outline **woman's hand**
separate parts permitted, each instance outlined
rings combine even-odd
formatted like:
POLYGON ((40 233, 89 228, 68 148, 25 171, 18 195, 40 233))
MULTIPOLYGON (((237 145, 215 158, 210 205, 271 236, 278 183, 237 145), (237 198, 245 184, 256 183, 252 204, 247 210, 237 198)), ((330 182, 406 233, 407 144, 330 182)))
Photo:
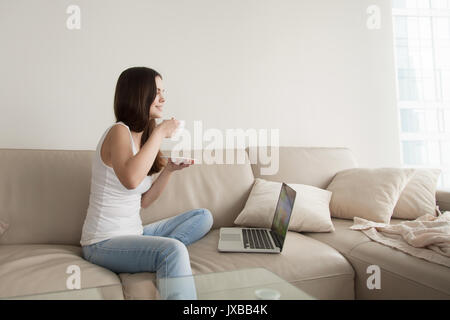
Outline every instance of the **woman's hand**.
POLYGON ((180 123, 179 121, 173 118, 171 119, 162 121, 158 126, 157 124, 156 129, 161 130, 162 133, 165 138, 171 138, 177 129, 180 123))
POLYGON ((184 168, 189 167, 192 163, 193 165, 193 161, 192 161, 189 163, 183 163, 178 165, 176 164, 169 158, 167 163, 166 168, 169 172, 174 172, 172 171, 180 170, 184 168))

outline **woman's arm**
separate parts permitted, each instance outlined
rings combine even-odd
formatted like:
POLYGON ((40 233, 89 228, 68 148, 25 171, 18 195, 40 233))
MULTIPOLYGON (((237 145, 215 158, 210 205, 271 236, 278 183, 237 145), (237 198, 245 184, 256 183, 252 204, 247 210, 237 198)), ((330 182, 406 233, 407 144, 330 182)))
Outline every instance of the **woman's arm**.
POLYGON ((170 120, 166 120, 154 129, 146 142, 141 148, 137 154, 133 156, 130 146, 129 134, 126 129, 121 126, 116 126, 112 129, 111 142, 111 158, 112 166, 118 178, 127 189, 135 189, 147 175, 154 162, 159 150, 163 139, 171 136, 178 126, 178 121, 174 119, 170 120))
POLYGON ((139 185, 148 173, 154 162, 160 147, 162 141, 164 137, 164 135, 159 128, 156 128, 149 137, 145 144, 141 148, 137 154, 129 159, 126 163, 126 168, 130 173, 131 177, 132 185, 135 189, 139 185))
POLYGON ((141 207, 145 209, 159 197, 167 184, 172 173, 174 171, 182 169, 187 167, 191 164, 186 164, 176 165, 169 159, 168 163, 158 177, 154 182, 151 187, 148 191, 142 194, 141 203, 141 207))
POLYGON ((163 170, 158 177, 154 182, 151 187, 148 191, 142 194, 141 203, 141 207, 145 209, 146 208, 158 198, 161 194, 167 183, 168 182, 172 172, 164 168, 163 170))

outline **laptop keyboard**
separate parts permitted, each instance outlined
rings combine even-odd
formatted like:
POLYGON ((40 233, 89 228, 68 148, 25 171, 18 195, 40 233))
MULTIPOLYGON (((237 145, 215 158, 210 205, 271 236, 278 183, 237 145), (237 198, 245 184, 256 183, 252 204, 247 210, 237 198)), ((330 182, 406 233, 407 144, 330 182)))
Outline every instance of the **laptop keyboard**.
POLYGON ((274 249, 274 248, 269 238, 268 231, 265 229, 259 229, 250 228, 246 229, 242 229, 244 248, 257 249, 274 249))

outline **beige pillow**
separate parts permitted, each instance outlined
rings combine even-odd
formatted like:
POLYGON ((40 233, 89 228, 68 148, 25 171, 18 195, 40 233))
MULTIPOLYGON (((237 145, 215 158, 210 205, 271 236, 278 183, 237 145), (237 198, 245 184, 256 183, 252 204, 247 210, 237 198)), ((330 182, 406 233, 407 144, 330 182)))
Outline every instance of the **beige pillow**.
POLYGON ((414 172, 414 169, 389 168, 370 169, 364 168, 355 168, 338 172, 326 190, 332 191, 332 196, 330 204, 331 215, 336 218, 351 219, 358 217, 376 222, 389 223, 395 206, 403 190, 414 172))
POLYGON ((6 223, 0 220, 0 236, 8 229, 9 225, 6 223))
MULTIPOLYGON (((311 186, 299 184, 287 184, 297 192, 293 210, 288 228, 288 230, 300 232, 330 232, 334 230, 329 209, 329 204, 332 192, 311 186)), ((282 183, 256 178, 248 199, 244 208, 234 222, 235 224, 243 226, 269 228, 271 227, 282 183)))
POLYGON ((441 170, 437 169, 415 169, 414 174, 404 189, 394 209, 393 218, 408 219, 415 219, 426 214, 436 216, 436 193, 437 183, 441 170))

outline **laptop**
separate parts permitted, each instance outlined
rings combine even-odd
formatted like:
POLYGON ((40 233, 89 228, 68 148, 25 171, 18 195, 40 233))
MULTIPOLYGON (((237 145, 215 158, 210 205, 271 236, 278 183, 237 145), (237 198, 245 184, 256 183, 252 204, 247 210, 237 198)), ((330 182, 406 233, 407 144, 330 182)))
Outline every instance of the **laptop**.
POLYGON ((230 228, 220 228, 220 237, 218 246, 218 250, 222 252, 238 252, 261 253, 281 253, 285 239, 296 195, 296 191, 283 182, 282 185, 275 212, 271 228, 238 228, 234 227, 230 228))

